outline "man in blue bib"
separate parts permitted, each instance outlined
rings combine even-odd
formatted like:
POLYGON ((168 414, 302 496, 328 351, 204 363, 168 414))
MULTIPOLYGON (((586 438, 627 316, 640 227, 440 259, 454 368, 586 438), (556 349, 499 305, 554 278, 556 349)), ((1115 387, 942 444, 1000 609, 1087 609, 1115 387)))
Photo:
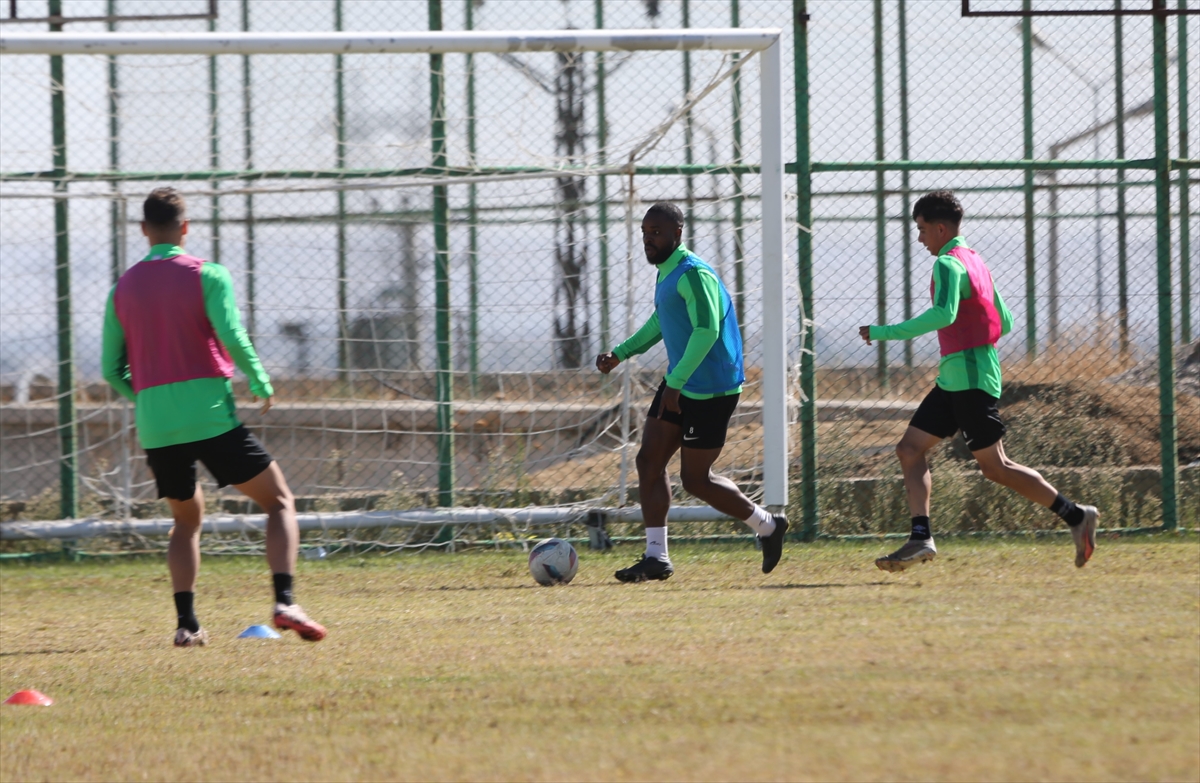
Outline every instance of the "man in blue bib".
POLYGON ((744 378, 742 341, 731 297, 711 267, 681 244, 683 214, 674 204, 656 203, 647 212, 641 225, 646 260, 657 268, 654 314, 633 336, 597 358, 596 366, 605 375, 629 357, 641 354, 662 340, 668 353, 668 371, 650 407, 636 461, 647 546, 643 557, 635 564, 614 574, 620 582, 666 580, 675 572, 668 555, 666 523, 672 489, 666 466, 677 450, 681 452, 681 478, 684 489, 730 517, 744 520, 762 541, 762 571, 769 574, 780 560, 788 523, 783 514, 771 514, 745 496, 731 480, 713 474, 711 468, 725 444, 729 420, 738 403, 744 378))

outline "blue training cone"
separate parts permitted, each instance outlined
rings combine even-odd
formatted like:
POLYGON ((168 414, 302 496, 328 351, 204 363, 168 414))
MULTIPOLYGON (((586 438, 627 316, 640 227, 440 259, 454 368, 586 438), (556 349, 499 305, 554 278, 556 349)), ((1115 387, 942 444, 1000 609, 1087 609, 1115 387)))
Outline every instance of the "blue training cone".
POLYGON ((281 635, 273 629, 265 625, 251 625, 240 634, 237 638, 249 638, 272 639, 281 638, 281 635))

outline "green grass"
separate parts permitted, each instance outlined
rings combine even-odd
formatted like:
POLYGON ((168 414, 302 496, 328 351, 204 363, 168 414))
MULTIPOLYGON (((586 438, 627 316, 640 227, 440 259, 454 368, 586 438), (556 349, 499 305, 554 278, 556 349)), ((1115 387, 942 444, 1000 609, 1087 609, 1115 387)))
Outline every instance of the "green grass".
POLYGON ((1102 541, 1095 561, 1077 571, 1068 539, 945 540, 939 560, 899 576, 879 572, 870 561, 885 545, 841 542, 791 546, 774 575, 759 574, 756 552, 737 546, 686 546, 672 551, 678 574, 666 584, 618 585, 610 575, 634 556, 634 546, 603 557, 583 551, 580 574, 570 587, 534 587, 520 552, 411 555, 301 563, 298 598, 331 632, 325 642, 236 640, 244 626, 268 621, 269 581, 260 558, 206 559, 197 607, 214 640, 206 649, 176 650, 170 644, 174 618, 164 564, 156 559, 57 565, 4 564, 0 571, 0 691, 37 688, 57 700, 51 708, 0 706, 0 780, 1200 780, 1200 544, 1194 535, 1102 541))

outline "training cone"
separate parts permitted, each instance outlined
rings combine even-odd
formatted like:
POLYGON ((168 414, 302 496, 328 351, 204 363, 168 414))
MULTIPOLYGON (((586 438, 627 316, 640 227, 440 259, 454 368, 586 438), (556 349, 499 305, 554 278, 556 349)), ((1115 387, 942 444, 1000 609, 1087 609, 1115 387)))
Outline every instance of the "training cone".
POLYGON ((15 693, 4 702, 4 704, 18 705, 49 706, 53 704, 53 700, 36 690, 23 690, 15 693))
POLYGON ((250 638, 273 639, 281 638, 281 635, 273 629, 265 625, 251 625, 240 634, 237 638, 250 638))

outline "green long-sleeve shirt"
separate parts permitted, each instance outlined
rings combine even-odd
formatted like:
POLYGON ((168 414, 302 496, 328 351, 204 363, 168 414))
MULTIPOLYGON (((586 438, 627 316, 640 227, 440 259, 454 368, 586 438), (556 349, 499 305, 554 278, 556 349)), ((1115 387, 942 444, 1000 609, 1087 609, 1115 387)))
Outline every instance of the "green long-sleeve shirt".
MULTIPOLYGON (((135 394, 132 386, 124 328, 117 316, 114 301, 115 285, 108 296, 103 329, 101 365, 104 378, 121 395, 135 402, 135 415, 139 439, 143 448, 156 448, 212 438, 230 431, 239 425, 231 382, 225 377, 206 377, 148 387, 135 394)), ((247 376, 252 394, 264 398, 275 395, 269 379, 241 323, 231 277, 226 267, 206 261, 200 272, 205 312, 218 339, 226 349, 234 363, 247 376)), ((172 245, 154 245, 145 260, 168 258, 184 253, 183 249, 172 245)))
MULTIPOLYGON (((722 308, 719 281, 708 269, 695 268, 688 271, 679 279, 676 289, 685 302, 692 330, 683 355, 674 368, 665 378, 667 387, 681 390, 720 337, 720 325, 725 316, 722 308)), ((632 336, 615 347, 611 352, 623 362, 632 356, 643 354, 663 339, 657 311, 632 336)), ((689 250, 682 243, 665 261, 657 266, 657 283, 661 282, 674 271, 689 250)), ((683 391, 683 395, 696 400, 741 393, 741 386, 719 394, 699 394, 683 391)))
MULTIPOLYGON (((973 294, 967 270, 959 260, 947 253, 954 248, 967 246, 964 238, 958 235, 944 246, 934 264, 932 277, 934 286, 933 305, 918 316, 898 324, 870 326, 870 338, 876 340, 906 340, 950 326, 957 318, 960 302, 973 294)), ((994 397, 1000 397, 1002 385, 1001 367, 995 346, 989 344, 949 354, 940 358, 937 385, 947 391, 982 390, 994 397)), ((1001 319, 1001 335, 1009 334, 1013 327, 1013 316, 1004 303, 997 287, 993 285, 993 303, 1001 319)))

